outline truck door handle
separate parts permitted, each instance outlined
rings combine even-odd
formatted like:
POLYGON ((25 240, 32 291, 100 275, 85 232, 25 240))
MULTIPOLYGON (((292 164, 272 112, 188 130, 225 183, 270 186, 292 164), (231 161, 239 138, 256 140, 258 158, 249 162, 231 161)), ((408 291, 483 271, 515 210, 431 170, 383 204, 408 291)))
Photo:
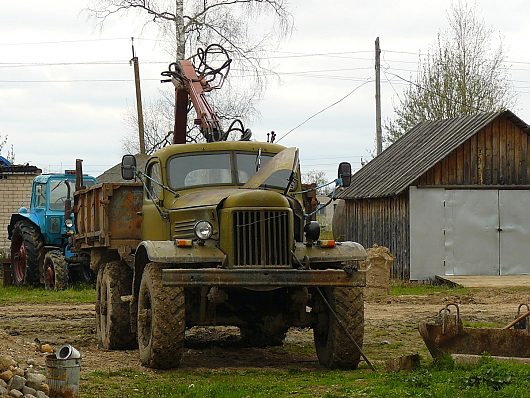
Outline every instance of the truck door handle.
POLYGON ((499 227, 500 228, 497 228, 498 233, 499 232, 502 232, 503 230, 503 229, 499 227))

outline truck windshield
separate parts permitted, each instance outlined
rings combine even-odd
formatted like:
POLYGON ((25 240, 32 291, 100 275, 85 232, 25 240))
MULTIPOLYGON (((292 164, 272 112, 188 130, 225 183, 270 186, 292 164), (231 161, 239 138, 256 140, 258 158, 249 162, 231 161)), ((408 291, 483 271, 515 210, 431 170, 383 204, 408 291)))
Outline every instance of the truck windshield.
POLYGON ((211 153, 209 154, 203 154, 180 156, 171 158, 168 163, 168 168, 169 184, 171 188, 176 189, 198 186, 232 184, 232 170, 230 153, 211 153))
MULTIPOLYGON (((235 161, 235 165, 232 164, 232 158, 230 153, 205 153, 172 157, 168 162, 168 170, 169 184, 172 189, 180 189, 201 186, 245 184, 250 178, 256 174, 258 162, 258 153, 244 153, 236 152, 234 155, 235 161), (234 176, 237 176, 237 181, 234 181, 234 176), (234 174, 232 169, 237 167, 234 174)), ((290 174, 290 170, 278 170, 271 174, 261 186, 267 188, 275 188, 284 189, 288 182, 290 174)), ((264 167, 274 156, 274 154, 262 154, 259 157, 260 167, 264 167)))

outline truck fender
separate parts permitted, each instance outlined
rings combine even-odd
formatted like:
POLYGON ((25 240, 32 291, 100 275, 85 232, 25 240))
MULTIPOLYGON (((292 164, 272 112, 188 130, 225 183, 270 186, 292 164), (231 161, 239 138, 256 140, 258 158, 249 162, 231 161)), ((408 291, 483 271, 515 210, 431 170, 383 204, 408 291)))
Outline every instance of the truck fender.
POLYGON ((309 263, 332 263, 348 261, 363 261, 368 257, 365 248, 359 243, 347 241, 348 242, 337 242, 334 248, 324 248, 317 246, 307 246, 301 242, 297 242, 294 253, 299 260, 305 259, 309 261, 309 263))
POLYGON ((10 222, 7 228, 8 232, 8 239, 10 240, 12 237, 12 233, 14 226, 17 222, 22 220, 26 220, 30 222, 36 227, 39 232, 41 232, 39 227, 37 218, 34 214, 28 213, 15 213, 11 215, 11 217, 10 222))
POLYGON ((196 264, 198 269, 201 264, 207 263, 210 267, 223 264, 226 258, 225 254, 215 246, 205 245, 199 245, 194 243, 192 247, 177 247, 173 241, 142 241, 138 246, 135 253, 135 261, 133 283, 134 290, 133 294, 137 295, 143 270, 149 262, 153 262, 171 264, 187 264, 186 268, 193 268, 192 264, 196 264))

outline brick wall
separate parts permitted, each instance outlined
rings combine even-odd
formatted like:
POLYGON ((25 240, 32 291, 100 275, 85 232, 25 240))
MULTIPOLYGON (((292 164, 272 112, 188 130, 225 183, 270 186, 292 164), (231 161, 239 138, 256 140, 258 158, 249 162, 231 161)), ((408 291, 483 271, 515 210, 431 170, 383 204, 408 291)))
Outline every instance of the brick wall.
POLYGON ((7 227, 9 224, 12 213, 16 213, 22 205, 29 209, 31 194, 32 181, 36 175, 40 174, 41 170, 30 166, 34 170, 27 170, 27 167, 21 171, 12 170, 5 172, 0 169, 0 250, 9 253, 10 242, 8 239, 7 227))

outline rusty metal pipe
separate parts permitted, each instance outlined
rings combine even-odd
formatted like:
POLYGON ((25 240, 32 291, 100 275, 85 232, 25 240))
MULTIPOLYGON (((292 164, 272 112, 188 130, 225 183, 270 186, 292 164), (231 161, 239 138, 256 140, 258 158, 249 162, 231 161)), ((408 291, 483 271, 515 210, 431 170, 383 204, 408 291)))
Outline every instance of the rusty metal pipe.
POLYGON ((509 329, 517 323, 522 320, 530 316, 530 311, 527 311, 527 312, 521 315, 504 327, 502 329, 504 330, 509 329))

